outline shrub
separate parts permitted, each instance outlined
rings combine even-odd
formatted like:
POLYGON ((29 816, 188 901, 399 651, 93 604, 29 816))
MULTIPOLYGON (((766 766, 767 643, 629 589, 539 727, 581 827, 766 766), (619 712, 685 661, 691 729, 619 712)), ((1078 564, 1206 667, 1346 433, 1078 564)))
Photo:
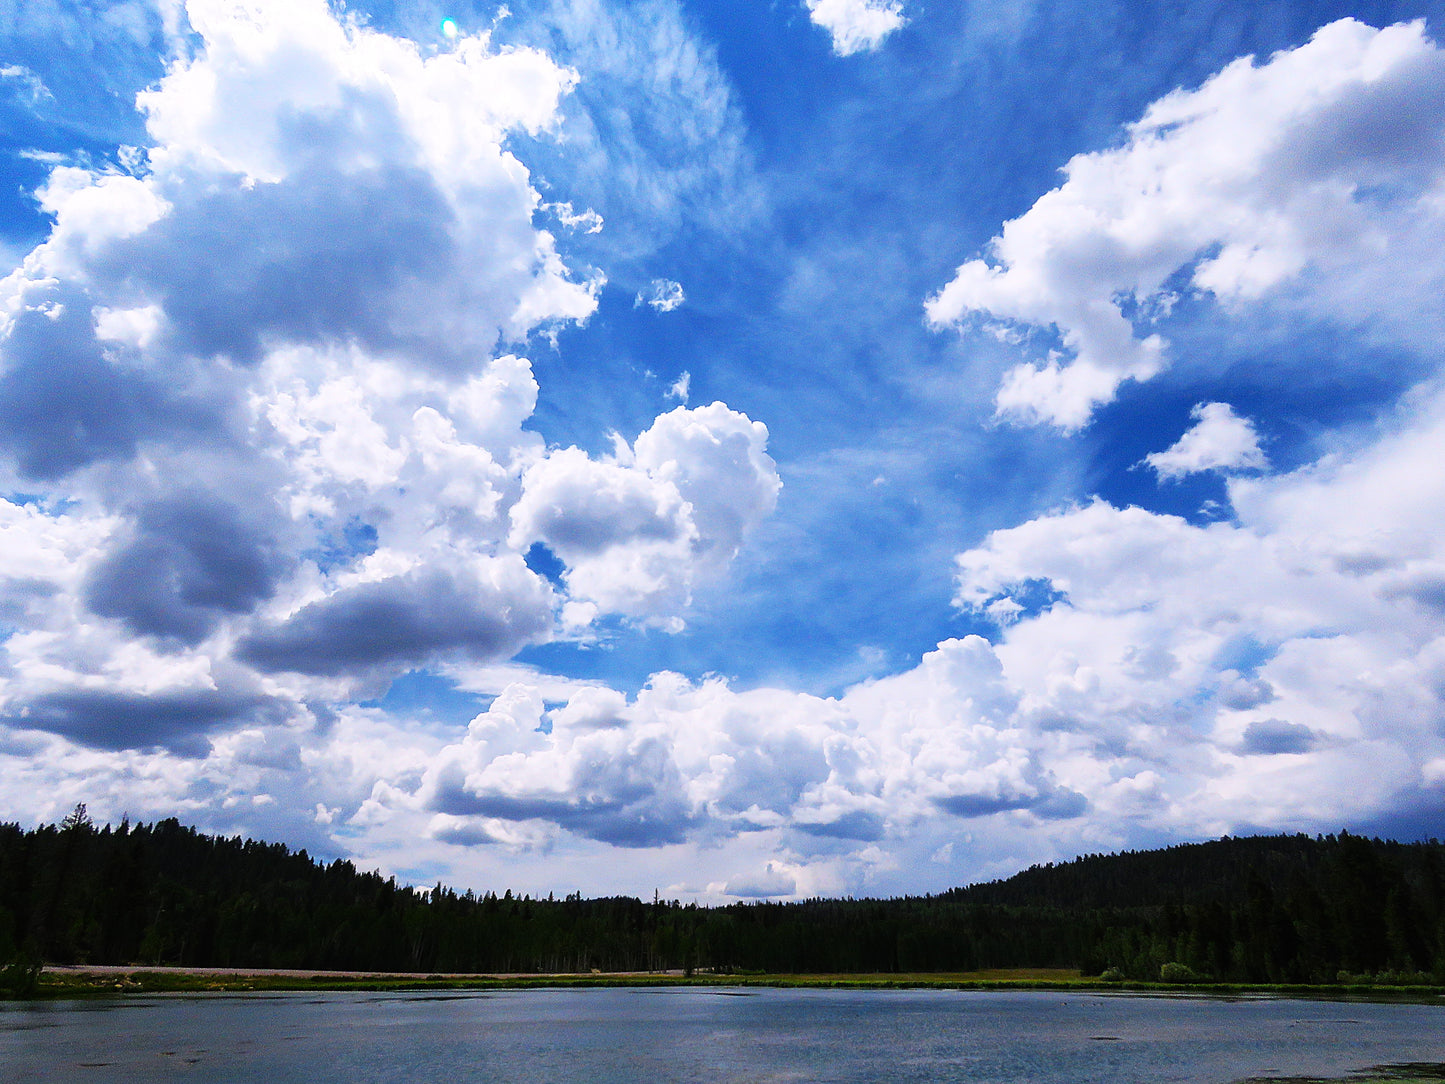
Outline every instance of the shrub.
POLYGON ((1163 964, 1160 969, 1160 982, 1175 984, 1188 984, 1200 981, 1200 976, 1190 967, 1182 963, 1171 961, 1163 964))
POLYGON ((6 965, 0 968, 0 996, 28 997, 34 994, 38 986, 42 967, 39 962, 23 956, 17 956, 6 965))

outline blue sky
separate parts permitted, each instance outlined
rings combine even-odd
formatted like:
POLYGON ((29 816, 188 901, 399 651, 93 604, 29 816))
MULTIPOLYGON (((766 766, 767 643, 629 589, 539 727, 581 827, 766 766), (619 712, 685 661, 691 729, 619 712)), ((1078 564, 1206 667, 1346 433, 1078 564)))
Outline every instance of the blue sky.
POLYGON ((35 823, 83 801, 102 818, 167 816, 345 855, 420 882, 700 898, 930 891, 1072 854, 1269 829, 1434 835, 1445 807, 1445 543, 1439 531, 1445 95, 1439 4, 1064 4, 825 0, 736 5, 658 1, 490 5, 134 2, 0 4, 0 251, 8 270, 0 316, 0 816, 35 823))

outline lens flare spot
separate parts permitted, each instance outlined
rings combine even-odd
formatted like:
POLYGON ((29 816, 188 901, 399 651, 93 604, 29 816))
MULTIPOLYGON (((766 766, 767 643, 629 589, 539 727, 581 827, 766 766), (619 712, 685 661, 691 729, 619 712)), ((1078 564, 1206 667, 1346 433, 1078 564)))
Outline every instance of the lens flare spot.
POLYGON ((443 20, 440 27, 442 34, 449 39, 455 39, 458 35, 459 31, 455 22, 449 18, 443 20))

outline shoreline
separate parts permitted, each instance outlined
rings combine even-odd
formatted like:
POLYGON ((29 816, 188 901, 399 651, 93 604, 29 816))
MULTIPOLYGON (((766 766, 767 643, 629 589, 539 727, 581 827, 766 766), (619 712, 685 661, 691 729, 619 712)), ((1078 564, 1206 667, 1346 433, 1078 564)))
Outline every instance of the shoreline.
POLYGON ((1245 984, 1108 982, 1060 969, 999 970, 955 973, 767 974, 685 973, 681 970, 637 972, 439 974, 418 972, 352 971, 288 968, 182 967, 159 965, 46 965, 34 993, 20 1000, 108 997, 155 993, 245 993, 305 991, 467 991, 600 988, 688 988, 903 989, 1045 991, 1143 996, 1242 997, 1290 997, 1314 1000, 1391 1001, 1445 1005, 1445 986, 1393 986, 1321 984, 1245 984))

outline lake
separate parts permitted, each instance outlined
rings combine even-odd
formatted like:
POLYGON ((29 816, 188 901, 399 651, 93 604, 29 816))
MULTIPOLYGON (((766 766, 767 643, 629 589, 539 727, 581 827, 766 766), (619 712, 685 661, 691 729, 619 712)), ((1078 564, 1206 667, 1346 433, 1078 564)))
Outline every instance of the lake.
POLYGON ((1160 1084, 1167 1081, 1223 1084, 1250 1076, 1333 1075, 1388 1062, 1445 1062, 1445 1006, 1274 999, 1161 998, 1056 992, 752 990, 690 988, 387 993, 319 993, 139 997, 84 1002, 0 1003, 0 1081, 17 1083, 192 1080, 208 1082, 441 1082, 445 1084, 763 1084, 767 1082, 986 1082, 990 1084, 1160 1084))

